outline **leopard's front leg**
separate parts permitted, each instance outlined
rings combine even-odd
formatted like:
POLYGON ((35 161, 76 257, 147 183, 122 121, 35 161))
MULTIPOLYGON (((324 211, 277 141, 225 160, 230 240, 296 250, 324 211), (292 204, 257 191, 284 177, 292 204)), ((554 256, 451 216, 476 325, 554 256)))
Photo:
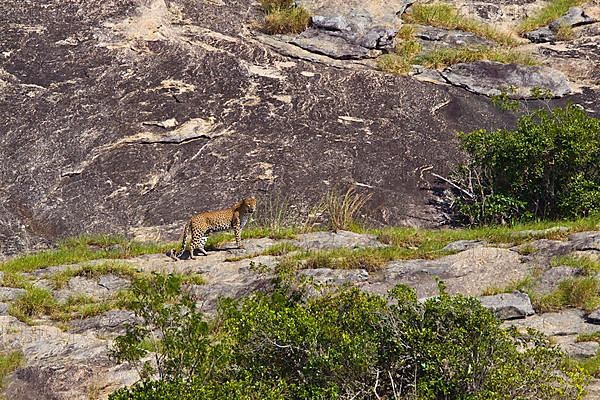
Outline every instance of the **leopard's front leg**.
POLYGON ((242 229, 239 217, 237 214, 234 218, 233 223, 234 232, 236 244, 237 248, 241 249, 245 247, 243 245, 241 242, 241 233, 242 229))

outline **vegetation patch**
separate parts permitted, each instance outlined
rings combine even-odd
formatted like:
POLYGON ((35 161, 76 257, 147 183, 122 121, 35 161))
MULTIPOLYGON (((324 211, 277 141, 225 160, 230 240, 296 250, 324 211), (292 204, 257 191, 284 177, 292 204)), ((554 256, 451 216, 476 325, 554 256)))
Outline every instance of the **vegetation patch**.
POLYGON ((0 263, 0 271, 15 272, 28 272, 51 266, 78 263, 98 259, 125 259, 145 254, 164 253, 173 247, 174 243, 158 244, 160 243, 128 241, 124 237, 115 235, 84 235, 59 242, 56 249, 48 250, 25 255, 0 263))
POLYGON ((588 276, 594 276, 600 272, 600 262, 587 257, 577 256, 558 256, 552 258, 551 263, 550 263, 552 267, 562 266, 566 266, 579 269, 583 272, 582 273, 588 276))
MULTIPOLYGON (((6 377, 18 368, 24 364, 24 359, 23 354, 19 351, 15 351, 7 353, 4 352, 0 353, 0 393, 2 392, 3 388, 3 384, 6 377)), ((4 398, 1 393, 0 398, 4 398)))
POLYGON ((577 278, 568 278, 560 282, 558 288, 553 292, 538 298, 534 297, 532 300, 535 308, 541 312, 549 312, 558 311, 568 307, 576 307, 588 311, 592 311, 600 305, 600 281, 594 277, 579 277, 577 278))
POLYGON ((23 322, 31 324, 33 318, 38 318, 44 315, 50 315, 54 313, 59 309, 59 305, 50 291, 40 288, 32 286, 28 286, 24 294, 9 305, 8 313, 23 322))
POLYGON ((578 368, 568 363, 565 354, 540 334, 532 331, 522 334, 515 329, 504 330, 497 319, 474 298, 447 295, 441 285, 439 296, 419 304, 413 289, 399 285, 386 296, 371 295, 356 289, 339 289, 322 296, 307 296, 283 284, 271 294, 257 293, 239 300, 223 300, 215 318, 208 319, 196 309, 196 303, 185 294, 176 276, 154 276, 151 280, 135 282, 135 313, 141 322, 129 326, 126 334, 116 339, 113 358, 136 365, 142 373, 142 381, 130 388, 121 389, 111 395, 110 400, 139 399, 280 399, 465 398, 479 399, 510 398, 583 399, 586 375, 578 368), (149 354, 150 348, 154 355, 154 364, 142 361, 149 354))
POLYGON ((533 277, 529 276, 520 280, 515 281, 508 285, 504 287, 491 287, 487 289, 481 294, 485 296, 494 295, 505 293, 511 293, 517 291, 525 293, 529 293, 533 285, 533 277))
POLYGON ((474 224, 509 223, 535 218, 544 219, 570 218, 597 214, 600 209, 600 171, 597 167, 597 161, 600 157, 600 119, 592 117, 578 107, 570 105, 550 110, 541 109, 521 117, 515 130, 502 129, 494 131, 480 130, 469 133, 460 133, 459 138, 463 147, 470 156, 469 162, 458 169, 453 176, 455 187, 461 188, 454 203, 456 212, 467 222, 474 224))
POLYGON ((519 34, 520 33, 528 32, 547 25, 556 19, 562 16, 572 7, 580 5, 584 3, 584 0, 550 0, 545 6, 532 16, 522 21, 518 27, 519 34))
POLYGON ((483 23, 467 17, 460 15, 457 9, 450 4, 444 3, 425 4, 417 3, 411 6, 408 13, 403 15, 403 19, 409 23, 427 25, 448 29, 453 29, 471 32, 477 35, 493 41, 504 46, 513 46, 519 43, 512 34, 497 30, 492 25, 483 23))
POLYGON ((50 278, 55 289, 60 289, 67 285, 71 278, 78 276, 90 279, 98 278, 104 275, 111 274, 131 279, 140 274, 135 267, 130 264, 115 262, 104 262, 104 263, 84 265, 77 268, 64 270, 51 275, 50 278))
POLYGON ((506 64, 536 65, 540 63, 535 58, 528 54, 511 49, 503 48, 478 47, 476 48, 464 47, 452 48, 440 47, 415 58, 414 62, 425 66, 429 68, 440 69, 459 63, 468 63, 482 60, 499 62, 506 64))
POLYGON ((310 14, 305 8, 295 5, 294 0, 261 0, 260 2, 265 12, 265 17, 262 28, 265 33, 272 34, 284 34, 291 33, 295 34, 300 33, 306 29, 310 22, 310 14))

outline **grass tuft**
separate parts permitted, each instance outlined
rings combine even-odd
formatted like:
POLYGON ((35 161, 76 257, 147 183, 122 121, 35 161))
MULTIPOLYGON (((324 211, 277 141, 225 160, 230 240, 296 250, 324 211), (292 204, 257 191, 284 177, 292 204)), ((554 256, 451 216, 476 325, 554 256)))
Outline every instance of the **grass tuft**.
POLYGON ((527 18, 521 22, 517 29, 519 33, 525 33, 547 25, 556 19, 562 16, 572 7, 580 5, 585 2, 582 0, 550 0, 547 4, 531 17, 527 18))
POLYGON ((343 195, 334 189, 328 192, 325 197, 324 202, 325 211, 329 217, 329 221, 332 229, 336 230, 348 230, 355 222, 357 215, 363 207, 371 198, 373 194, 357 193, 355 186, 350 186, 343 195))
POLYGON ((86 265, 73 269, 69 269, 58 272, 50 276, 50 280, 51 280, 55 289, 61 289, 68 283, 71 278, 79 276, 91 279, 110 274, 132 279, 139 275, 139 273, 136 268, 129 264, 116 262, 105 262, 94 265, 86 265))
POLYGON ((536 65, 540 63, 535 58, 528 54, 511 49, 501 48, 480 47, 476 48, 461 47, 457 48, 437 48, 420 56, 415 59, 416 63, 421 64, 429 68, 440 69, 452 65, 460 63, 466 63, 483 60, 492 61, 508 64, 536 65))
POLYGON ((70 238, 60 242, 56 249, 48 250, 25 255, 0 263, 0 271, 11 272, 28 272, 57 265, 71 264, 98 259, 124 259, 146 254, 163 253, 174 247, 174 243, 161 243, 129 241, 120 236, 112 235, 85 235, 74 238, 70 238))
POLYGON ((9 306, 8 313, 23 322, 31 324, 33 318, 37 318, 43 315, 50 315, 56 312, 59 306, 57 302, 50 291, 32 286, 26 288, 26 292, 9 306))
POLYGON ((262 29, 266 34, 284 34, 291 33, 295 34, 300 33, 306 29, 310 22, 310 14, 304 7, 296 7, 292 0, 262 0, 261 4, 266 14, 263 24, 262 29))
POLYGON ((587 257, 575 256, 559 256, 552 258, 550 264, 552 267, 561 266, 566 266, 580 269, 587 276, 594 276, 600 272, 600 262, 587 257))
POLYGON ((558 288, 553 292, 538 299, 533 299, 534 304, 540 312, 549 312, 558 311, 568 307, 574 307, 589 311, 596 309, 600 304, 600 282, 594 277, 582 277, 578 278, 569 278, 560 282, 558 288))
MULTIPOLYGON (((14 351, 7 353, 0 353, 0 392, 3 390, 3 384, 6 377, 17 369, 24 364, 24 359, 23 354, 19 351, 14 351)), ((3 396, 0 393, 0 398, 3 396)))
POLYGON ((491 25, 482 23, 473 19, 460 15, 457 9, 451 5, 446 3, 434 3, 432 4, 415 4, 411 7, 409 12, 403 16, 404 20, 409 23, 428 25, 443 28, 460 30, 470 32, 493 41, 504 46, 513 46, 519 43, 510 33, 503 32, 496 29, 491 25))

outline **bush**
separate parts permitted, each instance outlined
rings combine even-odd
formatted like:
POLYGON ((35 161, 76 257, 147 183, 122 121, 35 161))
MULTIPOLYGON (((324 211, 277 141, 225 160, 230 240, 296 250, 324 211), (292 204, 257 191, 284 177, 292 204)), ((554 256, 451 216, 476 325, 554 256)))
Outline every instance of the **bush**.
POLYGON ((600 120, 589 116, 580 108, 570 105, 549 111, 539 110, 520 118, 515 130, 479 131, 458 134, 463 146, 470 156, 470 161, 457 174, 457 179, 470 195, 462 197, 458 204, 460 212, 473 223, 508 222, 531 217, 550 218, 560 218, 586 216, 600 208, 600 170, 597 163, 600 158, 600 120))
POLYGON ((128 389, 122 389, 111 395, 112 400, 137 399, 315 399, 353 398, 357 399, 390 398, 428 399, 449 398, 477 399, 510 398, 582 399, 585 376, 578 368, 566 365, 563 353, 539 334, 502 329, 498 320, 474 298, 448 295, 443 291, 439 297, 419 303, 414 290, 404 286, 397 286, 387 297, 367 294, 357 289, 339 289, 320 296, 308 296, 302 292, 278 287, 272 294, 256 294, 237 301, 222 301, 217 317, 208 324, 195 312, 193 304, 174 301, 181 295, 177 278, 156 278, 148 285, 137 284, 135 293, 151 306, 140 306, 136 312, 144 329, 135 328, 119 339, 116 356, 133 361, 146 355, 139 351, 140 345, 155 329, 166 333, 155 348, 157 360, 168 360, 170 374, 160 374, 161 380, 155 381, 148 376, 144 381, 128 389), (174 336, 178 345, 170 345, 174 336))

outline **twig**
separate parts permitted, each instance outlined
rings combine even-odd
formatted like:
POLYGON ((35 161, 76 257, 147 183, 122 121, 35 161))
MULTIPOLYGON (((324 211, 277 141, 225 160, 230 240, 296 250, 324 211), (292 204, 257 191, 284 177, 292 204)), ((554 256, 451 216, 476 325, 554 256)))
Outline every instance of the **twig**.
POLYGON ((455 183, 446 178, 443 177, 435 173, 431 173, 433 176, 446 182, 455 188, 459 190, 468 196, 472 199, 475 197, 474 194, 461 187, 455 183))

